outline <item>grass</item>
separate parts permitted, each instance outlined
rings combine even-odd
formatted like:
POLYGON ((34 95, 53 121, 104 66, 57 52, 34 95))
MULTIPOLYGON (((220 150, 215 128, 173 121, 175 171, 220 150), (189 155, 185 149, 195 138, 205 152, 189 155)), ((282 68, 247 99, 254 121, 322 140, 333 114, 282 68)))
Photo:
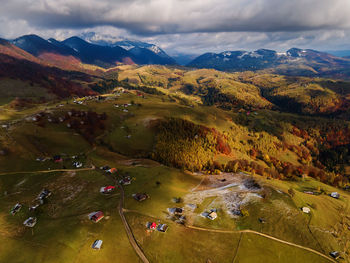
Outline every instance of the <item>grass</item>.
MULTIPOLYGON (((172 197, 183 197, 201 181, 201 177, 167 167, 146 159, 134 160, 138 154, 143 155, 152 150, 154 133, 150 127, 150 121, 157 118, 180 117, 228 133, 232 127, 238 125, 233 121, 239 113, 223 111, 214 107, 195 106, 190 107, 169 101, 166 96, 147 95, 145 99, 131 94, 123 94, 120 98, 109 102, 88 102, 86 106, 69 104, 58 110, 54 104, 47 107, 57 112, 71 109, 90 110, 108 114, 106 135, 100 139, 107 145, 94 147, 63 125, 51 124, 41 128, 31 123, 19 122, 8 133, 1 131, 2 138, 1 145, 10 146, 10 155, 0 157, 1 172, 32 171, 62 168, 62 164, 34 161, 36 157, 44 155, 51 156, 58 153, 72 155, 88 153, 84 161, 85 166, 93 163, 96 167, 107 165, 118 168, 119 174, 129 174, 133 179, 132 185, 125 186, 125 208, 129 210, 126 215, 136 239, 151 262, 205 262, 209 259, 213 262, 232 262, 239 242, 239 249, 234 262, 327 262, 315 254, 252 234, 243 234, 241 241, 238 233, 217 233, 188 229, 167 219, 167 208, 185 205, 172 203, 172 197), (147 233, 145 223, 150 220, 165 222, 170 226, 168 233, 147 233), (112 105, 128 103, 132 100, 141 106, 129 106, 129 113, 124 113, 112 105), (148 193, 151 198, 139 203, 132 198, 132 193, 148 193), (111 152, 108 146, 117 152, 111 152), (125 138, 130 133, 131 139, 125 138)), ((75 175, 64 173, 37 173, 0 175, 0 240, 4 245, 0 257, 0 262, 136 262, 138 258, 129 243, 117 211, 117 205, 120 197, 118 192, 111 196, 102 196, 98 191, 101 186, 112 183, 99 171, 79 172, 75 175), (54 192, 48 203, 41 207, 37 215, 38 223, 32 231, 21 226, 29 215, 28 206, 44 186, 54 192), (86 214, 99 209, 110 217, 97 224, 90 223, 86 214), (26 204, 19 213, 12 217, 8 211, 17 201, 26 204), (101 251, 94 251, 90 247, 94 239, 102 239, 104 243, 101 251)), ((234 230, 251 229, 327 253, 334 250, 343 251, 349 234, 340 230, 347 222, 344 216, 350 213, 349 194, 309 178, 302 181, 289 181, 269 180, 256 175, 257 180, 267 188, 266 199, 247 205, 248 217, 234 219, 219 209, 217 219, 213 221, 203 218, 196 219, 193 224, 207 228, 234 230), (316 189, 320 187, 327 192, 338 191, 342 197, 337 201, 326 195, 313 196, 302 193, 306 189, 316 189), (305 215, 299 209, 303 206, 313 206, 311 215, 305 215), (290 188, 295 189, 295 197, 290 197, 287 193, 290 188), (267 222, 263 225, 257 220, 263 216, 267 222)), ((235 135, 236 144, 242 138, 255 138, 248 125, 235 135)), ((273 112, 262 110, 257 117, 249 116, 253 120, 274 118, 273 112)), ((197 208, 196 213, 202 213, 215 198, 208 198, 197 208)), ((240 154, 249 158, 245 151, 237 151, 234 156, 217 156, 218 160, 226 161, 240 154)), ((32 109, 8 117, 13 120, 36 112, 32 109)), ((285 159, 293 159, 296 155, 284 155, 285 159)), ((292 136, 287 140, 299 142, 292 136)), ((245 145, 243 149, 249 149, 251 145, 245 145)), ((35 110, 43 110, 43 105, 35 110)))
POLYGON ((5 175, 0 178, 2 194, 6 188, 8 194, 0 199, 1 206, 7 209, 0 214, 1 230, 0 239, 5 246, 0 255, 1 262, 96 262, 137 262, 137 256, 129 245, 123 226, 118 215, 116 205, 120 196, 118 192, 110 196, 102 196, 99 192, 99 188, 111 182, 99 172, 90 172, 80 172, 75 175, 59 173, 26 175, 11 175, 11 181, 5 175), (44 187, 49 188, 53 193, 46 204, 42 206, 37 214, 38 222, 33 231, 22 226, 23 221, 29 216, 28 205, 44 187), (96 224, 89 221, 87 217, 88 212, 102 210, 110 219, 104 219, 96 224), (19 213, 14 216, 10 215, 8 211, 17 202, 21 202, 24 206, 19 213), (102 250, 98 252, 91 249, 91 245, 95 239, 102 239, 104 242, 102 250), (115 251, 118 251, 119 258, 115 258, 115 251), (18 251, 25 251, 19 255, 18 251))
POLYGON ((146 232, 145 223, 155 219, 148 217, 131 213, 126 216, 133 229, 135 237, 151 262, 207 262, 208 259, 214 262, 232 262, 234 250, 239 238, 239 234, 225 234, 211 233, 189 229, 174 223, 169 223, 169 228, 166 233, 156 232, 146 232))
POLYGON ((316 255, 312 253, 301 249, 297 249, 281 243, 248 233, 249 234, 243 234, 241 242, 239 247, 237 256, 235 259, 234 263, 248 263, 252 262, 261 263, 267 262, 272 263, 281 263, 279 262, 288 263, 298 262, 319 263, 324 263, 329 261, 320 256, 316 255))

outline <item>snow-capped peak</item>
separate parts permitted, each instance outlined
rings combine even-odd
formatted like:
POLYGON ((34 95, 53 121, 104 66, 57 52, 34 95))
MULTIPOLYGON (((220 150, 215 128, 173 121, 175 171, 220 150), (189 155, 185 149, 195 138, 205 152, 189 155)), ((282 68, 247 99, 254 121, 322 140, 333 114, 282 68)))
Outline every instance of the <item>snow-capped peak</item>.
POLYGON ((151 45, 149 48, 149 50, 150 50, 157 54, 162 53, 162 51, 159 47, 155 45, 151 45))
POLYGON ((111 45, 116 42, 118 41, 122 41, 123 39, 122 37, 105 34, 101 34, 93 32, 84 32, 86 33, 82 33, 79 37, 90 43, 95 44, 104 45, 106 46, 111 45))

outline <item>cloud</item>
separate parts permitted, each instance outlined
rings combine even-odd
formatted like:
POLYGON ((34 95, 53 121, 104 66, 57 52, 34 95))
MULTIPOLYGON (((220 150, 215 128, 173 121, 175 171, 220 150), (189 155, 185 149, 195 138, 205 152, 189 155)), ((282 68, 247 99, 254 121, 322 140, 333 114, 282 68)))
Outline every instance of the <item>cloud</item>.
POLYGON ((326 29, 346 29, 350 27, 350 0, 295 0, 291 1, 277 0, 174 0, 122 0, 116 1, 106 0, 13 0, 5 2, 0 11, 1 16, 7 16, 14 19, 23 19, 31 25, 42 28, 82 28, 107 25, 125 29, 134 34, 145 35, 209 32, 265 32, 302 31, 326 29))
POLYGON ((292 46, 311 47, 326 49, 333 48, 345 48, 350 39, 350 0, 194 0, 45 0, 0 0, 1 4, 0 15, 0 36, 11 38, 24 34, 36 33, 45 37, 55 37, 59 39, 89 31, 97 31, 103 34, 110 34, 152 41, 166 49, 178 52, 186 51, 191 53, 211 50, 218 51, 233 49, 251 49, 263 47, 267 48, 282 49, 292 46))
POLYGON ((323 50, 349 49, 350 35, 350 31, 338 30, 331 31, 317 30, 319 31, 297 32, 233 32, 211 33, 202 33, 180 34, 162 35, 143 38, 144 41, 156 43, 171 54, 184 53, 194 53, 199 54, 207 52, 220 52, 230 50, 255 50, 261 48, 265 48, 280 51, 285 51, 292 47, 309 48, 323 50))

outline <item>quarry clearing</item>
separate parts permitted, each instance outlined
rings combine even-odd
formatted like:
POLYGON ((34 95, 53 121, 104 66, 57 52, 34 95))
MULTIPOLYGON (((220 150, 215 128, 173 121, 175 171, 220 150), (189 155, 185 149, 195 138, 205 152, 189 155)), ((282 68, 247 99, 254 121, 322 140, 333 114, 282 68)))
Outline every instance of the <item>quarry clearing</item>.
MULTIPOLYGON (((204 210, 221 209, 231 216, 236 217, 239 215, 241 207, 251 202, 259 202, 263 197, 261 194, 263 188, 254 181, 249 175, 242 173, 237 174, 227 173, 223 173, 219 175, 213 175, 207 176, 189 193, 184 198, 184 202, 188 208, 202 207, 204 210), (204 207, 202 205, 209 197, 211 202, 204 207)), ((196 214, 193 209, 185 209, 187 217, 199 216, 197 212, 196 214)))

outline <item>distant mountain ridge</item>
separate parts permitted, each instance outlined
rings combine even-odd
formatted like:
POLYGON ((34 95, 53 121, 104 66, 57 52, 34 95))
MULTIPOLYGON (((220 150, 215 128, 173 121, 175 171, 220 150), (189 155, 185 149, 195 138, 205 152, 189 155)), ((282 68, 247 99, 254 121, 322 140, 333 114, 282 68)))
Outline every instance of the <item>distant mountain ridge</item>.
POLYGON ((171 57, 163 50, 159 46, 137 40, 121 39, 110 35, 102 34, 98 34, 94 32, 87 32, 89 33, 84 33, 80 35, 82 39, 92 44, 113 47, 120 47, 128 51, 137 56, 138 60, 141 64, 154 64, 171 65, 176 64, 176 61, 171 57))
MULTIPOLYGON (((35 57, 44 60, 46 63, 66 69, 71 64, 73 69, 79 68, 79 64, 87 64, 102 67, 107 69, 115 66, 119 64, 134 64, 145 65, 149 64, 168 65, 177 65, 175 59, 169 56, 166 52, 156 45, 136 40, 123 39, 108 35, 100 35, 93 32, 81 34, 81 37, 74 36, 63 41, 58 41, 52 38, 47 40, 35 35, 26 35, 10 41, 11 43, 35 57)), ((194 68, 211 68, 223 71, 259 71, 263 70, 269 73, 273 73, 296 76, 316 76, 329 77, 342 79, 350 79, 350 57, 338 57, 324 52, 308 49, 292 48, 283 53, 279 53, 273 50, 265 49, 259 49, 255 51, 226 51, 219 53, 206 53, 197 57, 187 64, 189 56, 179 57, 176 59, 183 61, 181 64, 194 68)))
POLYGON ((129 41, 130 49, 126 50, 125 48, 121 47, 117 43, 109 45, 96 44, 90 43, 80 38, 75 36, 62 41, 58 41, 52 38, 47 40, 35 35, 25 35, 11 41, 11 43, 36 57, 41 57, 44 53, 47 60, 51 57, 46 54, 54 54, 56 59, 59 56, 64 57, 71 56, 79 60, 84 63, 91 64, 106 68, 113 67, 119 63, 130 64, 149 64, 172 65, 176 64, 175 60, 170 57, 162 50, 156 46, 151 44, 140 42, 138 43, 129 41))
POLYGON ((79 55, 72 49, 57 41, 53 39, 46 40, 36 35, 26 35, 15 39, 11 41, 11 43, 20 48, 35 56, 39 56, 41 54, 45 52, 49 52, 58 53, 62 55, 71 55, 75 56, 79 55))
POLYGON ((346 58, 340 58, 324 52, 308 49, 291 48, 286 53, 279 53, 273 50, 261 49, 249 52, 247 51, 227 51, 219 53, 206 53, 196 58, 186 66, 197 68, 211 68, 223 71, 245 71, 249 70, 253 71, 260 70, 269 70, 280 74, 293 75, 305 75, 309 76, 316 75, 345 75, 350 77, 350 60, 346 58))

